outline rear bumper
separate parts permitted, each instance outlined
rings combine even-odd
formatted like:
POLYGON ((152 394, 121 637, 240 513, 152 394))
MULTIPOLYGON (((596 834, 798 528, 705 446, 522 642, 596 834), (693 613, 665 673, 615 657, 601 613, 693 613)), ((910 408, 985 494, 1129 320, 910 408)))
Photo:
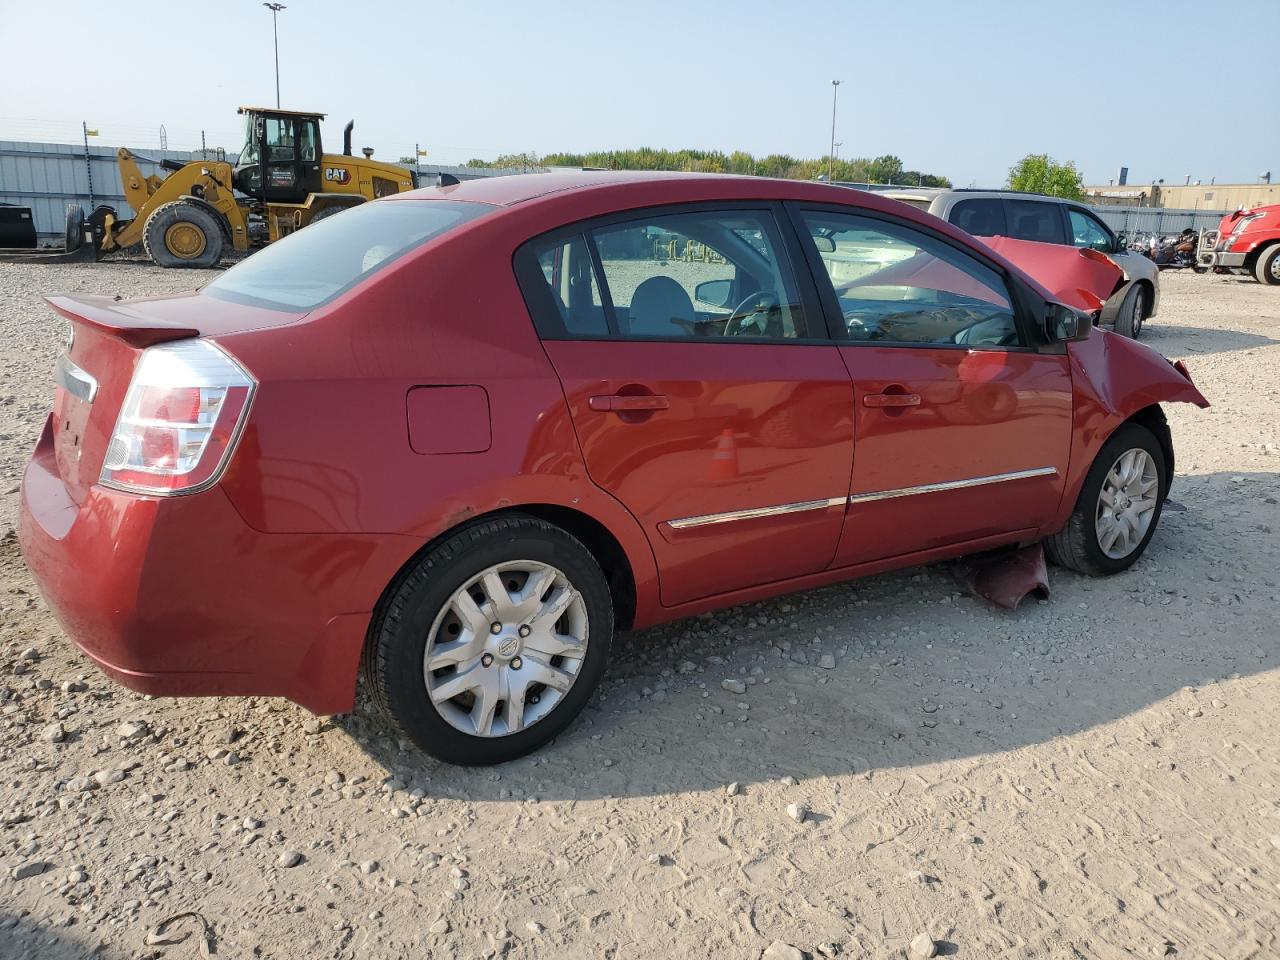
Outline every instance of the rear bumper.
POLYGON ((407 537, 333 534, 264 534, 248 526, 218 486, 196 495, 167 498, 144 497, 92 486, 81 503, 75 504, 58 474, 48 423, 23 477, 19 526, 22 550, 44 597, 70 637, 109 676, 133 690, 158 696, 253 695, 284 696, 317 713, 344 713, 353 707, 356 673, 371 613, 384 587, 418 543, 407 537))

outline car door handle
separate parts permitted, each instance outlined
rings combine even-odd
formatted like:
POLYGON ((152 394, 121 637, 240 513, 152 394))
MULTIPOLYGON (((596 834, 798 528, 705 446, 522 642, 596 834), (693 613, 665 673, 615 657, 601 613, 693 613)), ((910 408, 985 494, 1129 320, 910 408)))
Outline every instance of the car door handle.
POLYGON ((880 393, 863 395, 863 405, 872 408, 896 408, 916 406, 921 405, 921 398, 919 394, 903 393, 880 393))
POLYGON ((589 398, 588 405, 591 410, 603 412, 625 412, 665 410, 669 408, 668 398, 661 395, 644 394, 640 395, 619 395, 593 396, 589 398))

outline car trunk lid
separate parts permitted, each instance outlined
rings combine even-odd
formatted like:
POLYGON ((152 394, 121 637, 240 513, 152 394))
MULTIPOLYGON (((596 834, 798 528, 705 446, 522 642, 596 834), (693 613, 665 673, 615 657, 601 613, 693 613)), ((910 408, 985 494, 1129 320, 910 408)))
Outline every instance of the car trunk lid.
POLYGON ((72 339, 69 351, 56 362, 52 431, 57 469, 73 501, 79 504, 99 476, 124 398, 141 355, 148 346, 195 337, 215 336, 287 324, 302 319, 299 314, 228 303, 196 295, 173 298, 123 302, 107 297, 54 295, 46 299, 50 306, 72 324, 72 339))

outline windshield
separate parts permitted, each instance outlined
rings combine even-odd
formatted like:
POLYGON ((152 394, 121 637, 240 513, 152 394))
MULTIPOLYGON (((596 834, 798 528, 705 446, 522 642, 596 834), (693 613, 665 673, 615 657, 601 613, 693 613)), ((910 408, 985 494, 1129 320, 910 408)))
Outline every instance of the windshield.
POLYGON ((446 201, 400 201, 367 203, 314 223, 276 242, 233 267, 204 288, 204 292, 216 298, 275 309, 304 312, 324 304, 413 249, 459 225, 495 209, 487 204, 446 201))

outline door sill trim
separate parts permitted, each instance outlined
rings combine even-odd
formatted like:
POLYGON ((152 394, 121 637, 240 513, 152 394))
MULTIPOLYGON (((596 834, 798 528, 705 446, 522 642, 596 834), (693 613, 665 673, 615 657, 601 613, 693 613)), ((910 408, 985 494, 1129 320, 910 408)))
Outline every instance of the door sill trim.
POLYGON ((842 506, 847 502, 845 496, 820 500, 800 502, 714 514, 689 517, 667 521, 668 525, 675 531, 752 519, 771 517, 829 509, 833 507, 842 506))
POLYGON ((852 505, 889 499, 970 488, 987 485, 1037 477, 1058 475, 1055 467, 1042 467, 1033 469, 966 479, 849 495, 848 501, 852 505))

